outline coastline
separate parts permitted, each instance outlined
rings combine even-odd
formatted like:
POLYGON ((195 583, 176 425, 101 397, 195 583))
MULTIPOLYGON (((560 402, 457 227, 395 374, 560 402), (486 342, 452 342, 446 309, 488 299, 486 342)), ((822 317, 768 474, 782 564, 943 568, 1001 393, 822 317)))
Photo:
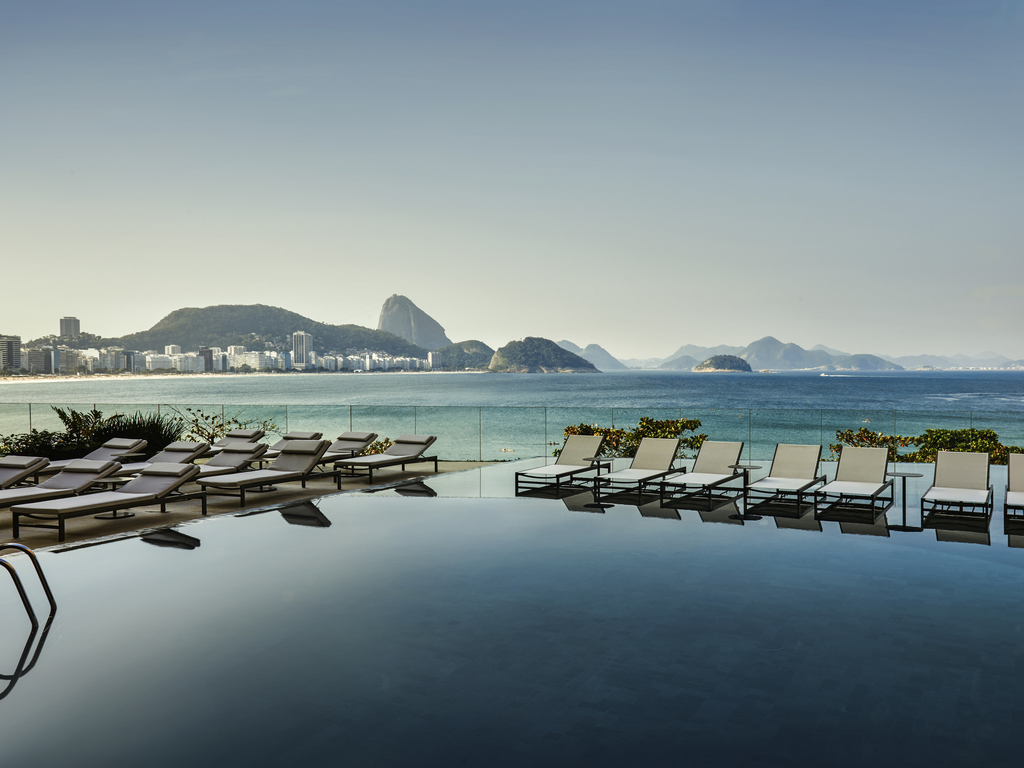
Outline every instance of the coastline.
POLYGON ((327 371, 310 374, 276 373, 264 372, 241 373, 223 372, 168 374, 107 374, 19 376, 0 376, 0 385, 9 384, 27 384, 117 381, 220 379, 225 378, 277 378, 286 377, 290 378, 326 375, 357 375, 362 376, 384 374, 390 375, 401 374, 429 375, 434 374, 485 374, 490 371, 401 371, 351 372, 327 371))

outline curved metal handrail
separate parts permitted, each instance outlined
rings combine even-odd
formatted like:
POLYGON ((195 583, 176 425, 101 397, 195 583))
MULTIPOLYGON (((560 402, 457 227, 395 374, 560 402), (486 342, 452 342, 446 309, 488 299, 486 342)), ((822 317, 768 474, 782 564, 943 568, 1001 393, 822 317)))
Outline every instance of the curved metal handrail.
POLYGON ((0 565, 9 573, 21 599, 34 629, 38 628, 39 624, 28 597, 22 584, 21 580, 13 566, 5 560, 0 557, 0 565))
MULTIPOLYGON (((9 695, 15 685, 34 664, 38 656, 38 650, 30 666, 26 668, 25 663, 32 646, 35 636, 38 630, 38 626, 34 624, 31 629, 23 651, 13 675, 6 675, 0 674, 0 679, 10 681, 4 689, 0 693, 0 700, 9 695)), ((42 648, 42 638, 38 648, 42 648)), ((46 629, 49 630, 49 622, 46 629)))
POLYGON ((7 550, 12 550, 26 554, 30 559, 36 571, 50 605, 51 609, 51 616, 57 610, 57 605, 50 587, 35 553, 29 548, 21 544, 15 543, 0 544, 0 552, 7 550))

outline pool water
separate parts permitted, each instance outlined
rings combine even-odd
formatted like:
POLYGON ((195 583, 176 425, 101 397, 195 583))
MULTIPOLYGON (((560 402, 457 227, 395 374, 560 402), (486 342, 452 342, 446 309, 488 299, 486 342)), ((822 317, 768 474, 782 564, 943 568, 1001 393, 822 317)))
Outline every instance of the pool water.
MULTIPOLYGON (((511 484, 511 467, 426 480, 440 495, 341 494, 283 510, 205 520, 179 529, 202 542, 194 549, 152 546, 135 538, 40 555, 60 605, 36 664, 0 699, 0 742, 5 766, 663 765, 852 766, 1019 765, 1024 682, 1024 551, 1007 546, 996 514, 988 547, 940 540, 933 532, 846 535, 835 522, 800 530, 775 521, 705 523, 696 511, 664 519, 622 505, 598 513, 566 500, 446 497, 445 488, 511 484)), ((16 668, 30 627, 12 588, 0 589, 0 673, 16 668)), ((46 605, 34 585, 33 604, 46 605)))

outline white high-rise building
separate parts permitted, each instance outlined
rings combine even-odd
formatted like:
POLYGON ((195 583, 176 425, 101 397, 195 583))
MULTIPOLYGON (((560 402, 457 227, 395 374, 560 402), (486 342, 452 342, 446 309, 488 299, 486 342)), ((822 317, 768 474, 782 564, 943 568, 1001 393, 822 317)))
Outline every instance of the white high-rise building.
POLYGON ((180 345, 165 345, 164 355, 177 355, 181 354, 181 349, 180 345))
POLYGON ((297 368, 303 368, 308 365, 309 355, 313 350, 313 336, 303 331, 297 331, 291 335, 292 345, 292 358, 293 366, 297 368))

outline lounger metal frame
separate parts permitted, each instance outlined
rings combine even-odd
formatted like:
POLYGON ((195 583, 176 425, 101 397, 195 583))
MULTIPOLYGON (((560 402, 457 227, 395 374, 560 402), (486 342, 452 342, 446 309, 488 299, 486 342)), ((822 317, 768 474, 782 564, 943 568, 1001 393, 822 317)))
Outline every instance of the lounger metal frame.
MULTIPOLYGON (((802 485, 789 489, 760 489, 752 487, 757 483, 746 483, 743 489, 744 511, 749 514, 755 507, 765 507, 776 505, 787 507, 791 507, 795 504, 796 519, 802 518, 805 511, 803 507, 805 498, 809 496, 811 500, 809 511, 814 511, 816 507, 815 491, 811 490, 814 486, 827 481, 827 475, 817 475, 813 479, 809 479, 802 485)), ((781 444, 777 444, 771 467, 773 467, 778 456, 778 452, 781 444)), ((821 446, 818 446, 818 461, 815 471, 819 471, 821 446)), ((799 481, 805 478, 781 478, 799 481)), ((770 467, 768 477, 772 476, 770 467)), ((782 515, 787 517, 791 515, 782 515)))

